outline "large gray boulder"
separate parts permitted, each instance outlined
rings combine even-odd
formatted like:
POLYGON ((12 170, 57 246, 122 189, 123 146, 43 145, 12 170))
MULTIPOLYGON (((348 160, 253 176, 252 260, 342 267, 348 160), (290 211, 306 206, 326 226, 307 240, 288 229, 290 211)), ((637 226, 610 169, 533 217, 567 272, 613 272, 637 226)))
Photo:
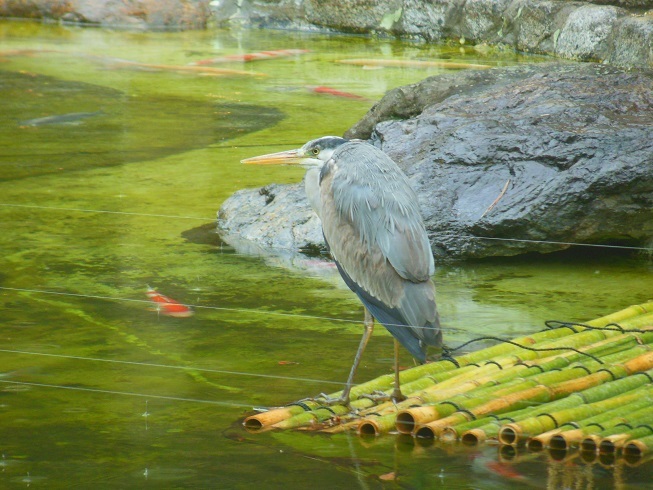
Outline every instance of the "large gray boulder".
MULTIPOLYGON (((561 250, 574 243, 650 246, 653 241, 653 71, 633 72, 598 64, 560 64, 554 63, 490 70, 428 78, 420 83, 391 90, 346 136, 367 139, 391 156, 408 175, 419 197, 435 255, 450 258, 475 258, 561 250)), ((304 196, 300 184, 242 191, 226 201, 219 213, 219 227, 224 237, 243 237, 273 249, 316 249, 322 246, 319 224, 304 196)))

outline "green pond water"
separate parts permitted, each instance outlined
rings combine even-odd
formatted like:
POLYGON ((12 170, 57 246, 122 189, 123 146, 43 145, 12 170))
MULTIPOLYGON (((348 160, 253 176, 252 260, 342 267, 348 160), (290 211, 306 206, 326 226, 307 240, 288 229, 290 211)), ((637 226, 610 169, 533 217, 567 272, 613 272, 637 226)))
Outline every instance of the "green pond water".
MULTIPOLYGON (((319 135, 344 133, 389 89, 439 73, 436 69, 365 69, 333 62, 342 58, 444 59, 496 66, 541 61, 509 53, 403 43, 389 40, 256 30, 173 33, 125 32, 0 21, 0 488, 401 488, 646 488, 653 476, 650 465, 621 468, 572 461, 550 462, 544 454, 518 454, 506 471, 496 447, 421 446, 392 435, 368 441, 352 435, 327 436, 296 432, 249 434, 239 424, 253 407, 282 405, 321 392, 337 391, 346 377, 361 334, 362 307, 328 267, 289 267, 265 257, 240 254, 219 241, 213 220, 221 202, 238 189, 301 180, 301 169, 244 167, 238 161, 245 157, 295 147, 319 135), (273 49, 308 49, 306 54, 249 63, 233 62, 219 66, 248 73, 225 76, 169 68, 212 57, 273 49), (196 309, 192 318, 172 318, 153 310, 145 295, 148 285, 196 309), (311 87, 320 85, 363 96, 357 99, 315 93, 311 87), (164 68, 124 63, 123 59, 164 68)), ((435 278, 446 341, 452 346, 482 335, 512 337, 542 329, 546 319, 585 321, 652 298, 653 268, 647 256, 583 249, 578 253, 438 266, 435 278)), ((392 338, 378 327, 357 373, 360 381, 392 371, 392 338)), ((402 363, 412 363, 404 351, 402 363)))

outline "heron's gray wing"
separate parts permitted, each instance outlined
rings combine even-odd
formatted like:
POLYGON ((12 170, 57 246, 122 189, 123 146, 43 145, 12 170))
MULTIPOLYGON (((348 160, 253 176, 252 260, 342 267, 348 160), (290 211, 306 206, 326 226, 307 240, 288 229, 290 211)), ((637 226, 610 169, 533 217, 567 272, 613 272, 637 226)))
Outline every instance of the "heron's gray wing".
POLYGON ((359 235, 362 242, 369 248, 378 246, 400 276, 410 281, 419 282, 427 280, 434 271, 433 256, 418 204, 418 200, 405 175, 387 155, 373 146, 363 143, 352 142, 343 146, 334 154, 338 167, 331 184, 334 204, 342 218, 349 220, 359 235))
POLYGON ((376 318, 418 359, 424 358, 424 344, 441 345, 441 336, 435 302, 435 292, 431 278, 433 259, 414 195, 404 175, 385 154, 368 145, 362 148, 350 143, 340 148, 334 155, 334 161, 326 164, 320 185, 321 205, 321 217, 324 234, 344 280, 376 318), (352 149, 343 155, 342 149, 352 149))
MULTIPOLYGON (((389 307, 356 283, 344 269, 340 263, 336 260, 336 264, 343 279, 350 289, 355 292, 363 304, 370 312, 375 319, 384 325, 397 340, 417 359, 421 362, 424 362, 426 357, 426 345, 440 345, 435 341, 428 342, 426 339, 422 339, 415 334, 415 330, 411 328, 406 328, 406 320, 399 307, 389 307)), ((428 332, 424 334, 428 337, 428 332)))

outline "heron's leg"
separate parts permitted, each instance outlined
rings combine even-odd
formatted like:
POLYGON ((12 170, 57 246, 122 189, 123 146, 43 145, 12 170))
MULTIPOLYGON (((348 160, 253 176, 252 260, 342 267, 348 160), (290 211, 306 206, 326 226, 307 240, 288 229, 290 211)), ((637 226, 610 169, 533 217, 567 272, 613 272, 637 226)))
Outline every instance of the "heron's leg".
POLYGON ((370 312, 365 307, 364 332, 354 359, 354 361, 348 377, 345 388, 339 398, 331 398, 323 394, 318 397, 323 399, 330 405, 340 404, 349 406, 350 400, 350 394, 356 372, 361 360, 362 355, 371 336, 374 328, 374 319, 370 312))
POLYGON ((362 337, 348 378, 346 384, 346 386, 340 398, 348 405, 349 403, 350 392, 353 385, 353 381, 364 351, 369 340, 373 332, 374 326, 374 319, 368 309, 364 308, 365 313, 364 320, 364 332, 362 337))
POLYGON ((399 358, 400 346, 398 340, 394 338, 394 361, 395 375, 394 388, 391 397, 394 402, 400 402, 406 399, 406 398, 401 391, 400 383, 399 370, 399 358))

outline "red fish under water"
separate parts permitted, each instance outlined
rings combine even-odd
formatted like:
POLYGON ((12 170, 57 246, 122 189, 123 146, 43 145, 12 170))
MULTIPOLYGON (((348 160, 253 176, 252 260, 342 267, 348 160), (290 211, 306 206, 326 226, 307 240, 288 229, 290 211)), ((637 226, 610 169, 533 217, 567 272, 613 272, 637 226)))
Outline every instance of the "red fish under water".
POLYGON ((259 52, 228 55, 193 62, 189 65, 204 65, 228 62, 248 62, 269 59, 284 57, 288 57, 309 52, 309 50, 301 49, 287 49, 281 50, 263 51, 259 52))
POLYGON ((181 318, 192 316, 194 313, 192 309, 160 293, 154 289, 148 286, 146 293, 149 298, 156 306, 156 310, 162 314, 169 316, 181 318))
POLYGON ((319 94, 324 94, 333 96, 353 99, 360 100, 367 100, 365 97, 355 94, 338 90, 336 89, 324 86, 307 86, 306 88, 312 92, 319 94))

